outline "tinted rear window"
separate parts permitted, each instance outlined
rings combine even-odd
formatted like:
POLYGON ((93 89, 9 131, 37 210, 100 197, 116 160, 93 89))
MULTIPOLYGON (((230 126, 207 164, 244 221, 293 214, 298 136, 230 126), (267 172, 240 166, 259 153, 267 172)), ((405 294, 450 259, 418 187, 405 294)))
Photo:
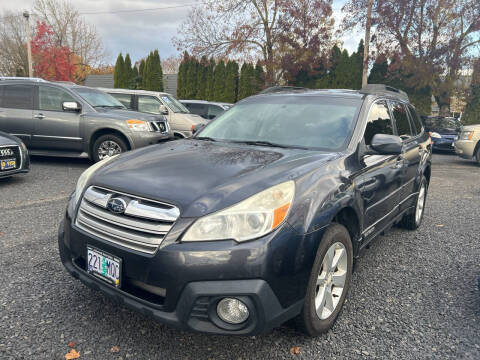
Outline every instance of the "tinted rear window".
POLYGON ((20 109, 33 109, 33 86, 29 85, 3 85, 3 91, 2 102, 1 106, 5 108, 20 109))

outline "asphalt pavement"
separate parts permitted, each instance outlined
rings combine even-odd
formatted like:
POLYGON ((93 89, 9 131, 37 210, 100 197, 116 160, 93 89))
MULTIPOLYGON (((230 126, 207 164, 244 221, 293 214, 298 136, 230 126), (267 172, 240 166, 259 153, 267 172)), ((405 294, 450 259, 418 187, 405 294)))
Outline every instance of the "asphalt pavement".
POLYGON ((411 232, 394 228, 372 243, 358 260, 347 302, 334 328, 326 334, 316 338, 309 338, 285 325, 266 335, 251 337, 211 336, 179 331, 165 326, 116 304, 97 292, 88 288, 67 274, 59 260, 56 233, 65 209, 68 195, 73 191, 77 178, 90 164, 87 160, 45 158, 33 157, 30 174, 0 181, 0 359, 64 359, 72 344, 80 354, 80 359, 314 359, 390 358, 401 359, 455 358, 480 359, 480 293, 477 287, 480 269, 480 168, 472 162, 449 155, 434 154, 431 182, 423 225, 417 232, 411 232), (297 347, 298 354, 290 355, 291 347, 297 347))

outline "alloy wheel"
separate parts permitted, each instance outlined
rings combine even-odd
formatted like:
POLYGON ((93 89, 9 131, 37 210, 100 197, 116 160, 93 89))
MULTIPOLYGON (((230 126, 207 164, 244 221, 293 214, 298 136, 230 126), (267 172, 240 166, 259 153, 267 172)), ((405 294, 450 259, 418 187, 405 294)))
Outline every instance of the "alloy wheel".
POLYGON ((321 268, 317 280, 316 285, 315 306, 317 315, 321 320, 328 319, 335 310, 343 293, 346 281, 348 265, 347 251, 344 245, 339 242, 337 242, 329 247, 323 259, 321 268))
POLYGON ((102 142, 99 147, 98 150, 98 155, 100 160, 102 160, 108 157, 111 157, 118 154, 122 153, 122 149, 120 145, 114 141, 110 140, 105 140, 107 141, 102 142))
POLYGON ((423 214, 425 202, 426 192, 426 186, 423 182, 418 195, 415 216, 415 220, 417 224, 419 224, 423 214))

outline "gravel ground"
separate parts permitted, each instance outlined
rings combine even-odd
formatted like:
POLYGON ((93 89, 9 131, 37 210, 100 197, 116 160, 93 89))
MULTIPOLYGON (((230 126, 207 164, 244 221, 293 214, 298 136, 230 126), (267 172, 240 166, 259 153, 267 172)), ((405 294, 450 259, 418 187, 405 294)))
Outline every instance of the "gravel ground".
POLYGON ((162 325, 113 303, 101 294, 87 288, 67 274, 60 262, 57 249, 56 232, 64 211, 68 194, 73 190, 77 177, 90 164, 85 160, 32 158, 32 170, 28 175, 0 181, 0 359, 62 359, 69 350, 68 343, 73 341, 82 359, 170 359, 337 358, 388 358, 403 359, 436 358, 480 358, 480 293, 476 287, 480 272, 479 216, 480 212, 480 167, 451 155, 435 155, 432 180, 423 225, 417 232, 409 232, 394 228, 374 242, 358 261, 349 295, 343 311, 333 330, 317 338, 307 338, 286 325, 269 334, 255 337, 233 337, 209 336, 178 331, 162 325), (292 356, 289 350, 296 345, 301 353, 292 356))

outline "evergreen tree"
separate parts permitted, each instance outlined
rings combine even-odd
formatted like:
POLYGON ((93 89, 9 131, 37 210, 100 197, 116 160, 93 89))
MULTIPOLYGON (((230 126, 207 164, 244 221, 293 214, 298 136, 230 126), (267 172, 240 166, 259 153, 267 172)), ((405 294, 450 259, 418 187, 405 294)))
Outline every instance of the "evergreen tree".
POLYGON ((241 70, 240 77, 238 89, 238 100, 240 100, 256 93, 256 88, 255 69, 252 64, 248 63, 243 63, 241 70))
POLYGON ((470 95, 467 100, 467 104, 462 118, 462 122, 466 125, 476 124, 480 124, 480 57, 474 64, 470 89, 470 95))
POLYGON ((254 92, 255 94, 261 91, 265 88, 265 73, 262 66, 257 62, 256 66, 255 67, 255 85, 254 92))
POLYGON ((213 100, 217 101, 221 101, 221 99, 223 99, 225 88, 225 75, 226 70, 225 68, 225 64, 223 60, 220 60, 216 66, 215 69, 214 78, 215 76, 214 83, 214 93, 213 100))
POLYGON ((152 74, 152 62, 153 54, 154 53, 150 52, 146 59, 145 64, 144 71, 142 75, 143 81, 143 89, 148 90, 150 90, 152 85, 151 72, 152 74))
POLYGON ((137 88, 140 89, 144 89, 144 80, 143 75, 145 67, 145 59, 141 59, 138 71, 139 83, 138 81, 137 88))
POLYGON ((124 61, 122 53, 120 53, 117 58, 114 69, 114 88, 121 88, 123 83, 122 83, 124 75, 124 69, 125 69, 124 65, 124 61))
POLYGON ((190 57, 188 62, 186 78, 186 91, 185 98, 188 99, 194 99, 196 98, 197 88, 197 69, 199 64, 197 59, 193 57, 190 57))
POLYGON ((387 79, 388 65, 388 60, 386 56, 385 55, 382 55, 378 56, 373 65, 368 78, 368 83, 371 84, 385 84, 387 79))
POLYGON ((207 77, 208 65, 208 60, 206 56, 203 56, 200 61, 197 71, 197 86, 196 99, 202 100, 206 100, 207 98, 207 77))
POLYGON ((364 50, 364 42, 362 38, 359 43, 357 50, 357 52, 353 53, 350 58, 351 69, 349 73, 350 74, 350 78, 348 82, 346 87, 350 89, 357 89, 355 90, 361 89, 362 85, 363 64, 364 50))
POLYGON ((187 51, 185 51, 184 54, 183 59, 179 66, 177 85, 177 96, 181 99, 186 99, 186 89, 188 66, 189 55, 187 51))
POLYGON ((227 63, 225 71, 225 87, 223 95, 220 101, 231 103, 233 103, 236 101, 236 97, 238 76, 238 65, 235 61, 229 60, 227 63))
POLYGON ((136 65, 134 65, 132 69, 132 80, 130 84, 130 89, 137 89, 139 85, 141 80, 138 69, 136 65))
POLYGON ((150 86, 148 90, 155 91, 163 91, 163 72, 162 70, 160 57, 158 51, 159 50, 155 50, 152 55, 151 57, 150 72, 150 86))
POLYGON ((351 64, 350 57, 346 49, 342 52, 341 52, 339 57, 335 59, 335 66, 332 72, 331 71, 330 87, 336 89, 345 89, 351 87, 352 78, 351 73, 351 64))
POLYGON ((206 100, 210 100, 209 101, 213 100, 214 96, 214 74, 216 63, 215 65, 215 60, 212 58, 210 58, 207 68, 206 73, 206 100))
POLYGON ((125 57, 124 64, 124 77, 122 87, 125 88, 132 88, 132 84, 134 84, 134 82, 132 64, 129 53, 127 53, 125 57))

